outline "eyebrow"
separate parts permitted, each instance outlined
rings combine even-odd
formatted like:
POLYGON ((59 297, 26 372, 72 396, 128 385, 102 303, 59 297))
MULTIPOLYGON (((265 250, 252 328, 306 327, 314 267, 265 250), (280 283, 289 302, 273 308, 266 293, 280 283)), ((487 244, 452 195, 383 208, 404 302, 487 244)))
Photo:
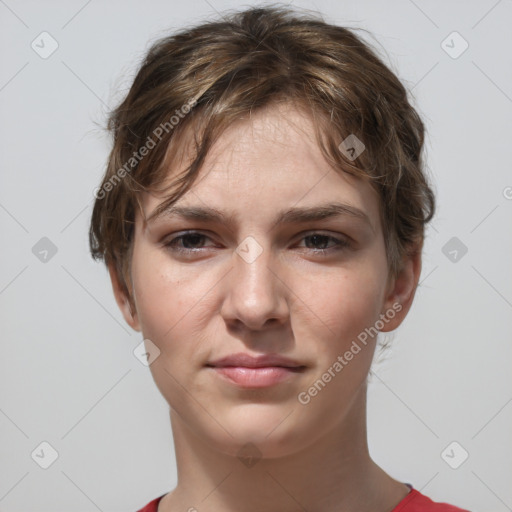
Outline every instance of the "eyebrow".
MULTIPOLYGON (((274 221, 275 224, 299 224, 346 216, 357 218, 368 224, 372 231, 374 230, 372 223, 366 213, 356 207, 342 203, 337 202, 328 204, 306 207, 295 207, 279 212, 274 221)), ((188 220, 193 220, 214 223, 222 223, 226 224, 233 223, 235 215, 233 214, 228 215, 212 207, 192 206, 181 206, 171 205, 158 214, 153 214, 148 218, 148 222, 153 222, 160 218, 167 218, 175 216, 188 220)))

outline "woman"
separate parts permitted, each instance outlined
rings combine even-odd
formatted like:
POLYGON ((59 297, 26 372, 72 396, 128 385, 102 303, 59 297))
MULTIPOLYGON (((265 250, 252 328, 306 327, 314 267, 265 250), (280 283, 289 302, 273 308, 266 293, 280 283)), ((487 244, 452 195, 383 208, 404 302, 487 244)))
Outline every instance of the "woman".
POLYGON ((143 334, 146 358, 157 386, 169 404, 177 462, 178 484, 174 490, 153 500, 142 511, 172 512, 181 510, 236 511, 457 511, 456 507, 431 501, 409 485, 391 478, 369 456, 366 432, 366 384, 379 333, 392 331, 402 323, 411 306, 420 275, 424 227, 434 214, 434 196, 424 173, 421 156, 425 129, 400 82, 367 45, 350 31, 282 8, 252 8, 224 20, 194 27, 157 42, 149 51, 125 99, 110 116, 109 125, 115 139, 105 175, 97 191, 90 233, 91 252, 108 265, 116 300, 129 326, 143 334))

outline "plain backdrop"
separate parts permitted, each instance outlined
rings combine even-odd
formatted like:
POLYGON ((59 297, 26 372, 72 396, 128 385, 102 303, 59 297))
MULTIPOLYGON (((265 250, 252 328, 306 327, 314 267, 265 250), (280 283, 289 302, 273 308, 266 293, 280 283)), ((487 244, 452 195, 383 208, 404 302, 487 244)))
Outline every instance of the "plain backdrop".
MULTIPOLYGON (((1 374, 0 399, 0 510, 4 512, 133 511, 175 486, 176 472, 168 409, 147 368, 132 353, 143 337, 127 327, 115 303, 105 267, 89 257, 87 235, 95 187, 99 185, 109 148, 109 139, 101 129, 107 113, 125 94, 138 64, 152 41, 181 27, 217 17, 225 9, 255 5, 224 0, 152 1, 31 1, 0 0, 0 37, 2 64, 0 70, 0 219, 2 242, 0 254, 1 374)), ((372 457, 392 476, 415 487, 436 500, 450 502, 477 512, 512 510, 512 385, 511 381, 512 343, 512 228, 512 60, 512 1, 307 0, 290 4, 322 13, 328 22, 369 30, 374 37, 366 36, 406 85, 428 128, 425 158, 437 191, 438 212, 427 232, 421 281, 412 310, 395 334, 391 350, 374 367, 369 392, 369 441, 372 457)))

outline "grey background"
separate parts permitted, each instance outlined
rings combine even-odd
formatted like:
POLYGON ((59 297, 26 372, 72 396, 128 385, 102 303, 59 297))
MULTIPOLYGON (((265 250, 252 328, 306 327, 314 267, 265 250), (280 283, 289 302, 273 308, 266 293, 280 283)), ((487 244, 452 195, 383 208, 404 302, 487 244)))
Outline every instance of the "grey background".
MULTIPOLYGON (((249 5, 225 0, 153 1, 0 1, 0 37, 2 61, 0 76, 1 151, 0 222, 2 234, 0 257, 0 300, 2 343, 0 401, 0 511, 133 511, 175 486, 175 465, 167 406, 153 382, 149 371, 132 353, 143 337, 124 324, 113 297, 105 268, 88 257, 87 232, 94 191, 103 172, 110 142, 100 128, 105 112, 121 98, 150 42, 175 29, 207 19, 224 9, 249 5), (59 43, 57 51, 43 60, 30 45, 45 30, 59 43), (59 455, 47 470, 35 463, 50 453, 41 443, 46 440, 59 455), (48 237, 57 250, 43 255, 48 237)), ((411 484, 432 498, 481 512, 512 510, 512 393, 511 378, 512 283, 510 265, 512 250, 512 122, 512 1, 337 1, 292 1, 293 5, 321 11, 329 22, 365 28, 374 34, 386 59, 412 92, 429 130, 426 153, 438 196, 438 212, 427 234, 421 285, 409 316, 395 334, 392 349, 375 365, 369 392, 369 444, 374 459, 395 478, 411 484), (445 462, 459 463, 464 449, 470 457, 455 470, 445 462), (455 59, 464 42, 451 32, 457 31, 470 46, 455 59), (456 447, 440 454, 455 440, 456 447), (468 248, 462 257, 461 244, 468 248)))

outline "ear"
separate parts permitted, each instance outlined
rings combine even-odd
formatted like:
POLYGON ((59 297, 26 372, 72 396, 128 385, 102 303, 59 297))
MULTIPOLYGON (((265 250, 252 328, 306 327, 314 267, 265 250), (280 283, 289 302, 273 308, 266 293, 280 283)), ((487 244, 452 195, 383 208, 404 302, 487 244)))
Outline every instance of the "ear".
POLYGON ((422 264, 421 256, 422 252, 422 242, 415 247, 413 251, 404 257, 401 268, 398 275, 389 279, 383 311, 381 313, 385 315, 387 319, 384 326, 380 331, 387 332, 394 330, 403 322, 412 304, 420 277, 422 264))
POLYGON ((109 264, 108 267, 113 290, 116 301, 127 323, 135 330, 141 332, 138 316, 134 305, 130 299, 128 290, 125 284, 121 282, 117 271, 114 264, 109 264))

